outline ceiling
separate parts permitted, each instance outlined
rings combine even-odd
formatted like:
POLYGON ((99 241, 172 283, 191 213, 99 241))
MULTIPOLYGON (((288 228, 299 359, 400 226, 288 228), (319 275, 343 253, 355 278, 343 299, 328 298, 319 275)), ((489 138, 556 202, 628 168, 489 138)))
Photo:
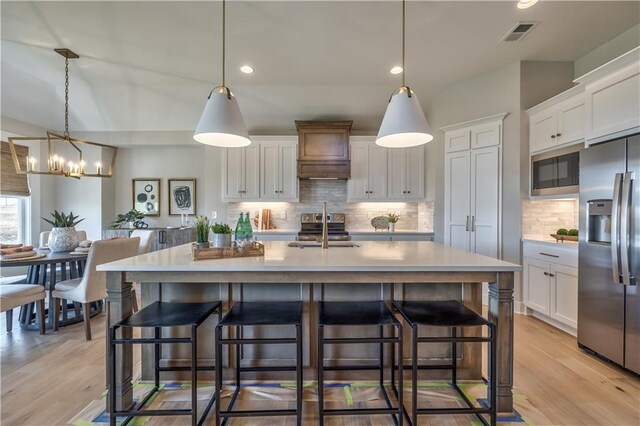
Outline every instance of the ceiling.
MULTIPOLYGON (((64 60, 51 49, 66 46, 82 56, 70 64, 71 131, 177 131, 194 129, 210 90, 221 82, 221 3, 212 1, 34 2, 2 2, 1 11, 2 115, 51 129, 63 127, 64 60)), ((401 4, 397 1, 288 1, 230 1, 227 5, 227 84, 236 94, 251 134, 294 134, 294 119, 354 119, 354 132, 373 134, 378 128, 389 96, 402 79, 388 70, 401 62, 401 4), (239 66, 250 63, 256 70, 251 76, 240 73, 239 66)), ((574 61, 640 21, 640 2, 602 2, 544 1, 527 10, 518 10, 513 2, 410 1, 407 5, 407 82, 427 106, 430 96, 462 80, 521 60, 574 61), (517 44, 499 41, 518 21, 541 21, 534 31, 517 44)))

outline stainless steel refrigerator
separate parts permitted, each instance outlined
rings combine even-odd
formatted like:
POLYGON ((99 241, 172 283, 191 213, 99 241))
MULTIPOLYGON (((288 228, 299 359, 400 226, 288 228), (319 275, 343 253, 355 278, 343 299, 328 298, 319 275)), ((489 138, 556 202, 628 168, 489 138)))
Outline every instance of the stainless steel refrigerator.
POLYGON ((580 216, 578 322, 578 342, 580 346, 640 375, 640 153, 640 134, 591 146, 580 153, 580 216))

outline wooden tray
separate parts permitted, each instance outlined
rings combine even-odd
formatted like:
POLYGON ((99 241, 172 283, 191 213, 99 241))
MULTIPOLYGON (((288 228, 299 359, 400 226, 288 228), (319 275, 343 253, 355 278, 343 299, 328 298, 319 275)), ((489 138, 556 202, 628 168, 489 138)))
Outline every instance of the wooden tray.
POLYGON ((549 234, 558 241, 572 241, 576 242, 579 241, 579 237, 577 236, 560 235, 554 234, 549 234))
POLYGON ((197 248, 195 243, 193 243, 191 248, 193 260, 197 261, 200 260, 205 260, 229 258, 250 257, 264 257, 264 245, 255 241, 251 244, 241 248, 236 247, 222 248, 197 248))

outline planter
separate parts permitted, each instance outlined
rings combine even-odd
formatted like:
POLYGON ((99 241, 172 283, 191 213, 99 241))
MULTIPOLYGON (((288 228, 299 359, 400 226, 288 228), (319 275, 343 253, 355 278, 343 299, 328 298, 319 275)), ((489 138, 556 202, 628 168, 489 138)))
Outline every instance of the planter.
POLYGON ((224 248, 231 247, 231 234, 219 234, 213 233, 213 236, 212 247, 217 248, 224 248))
POLYGON ((395 232, 395 227, 396 223, 390 223, 389 222, 388 227, 389 232, 395 232))
POLYGON ((208 248, 210 247, 210 243, 208 241, 206 242, 196 242, 195 244, 198 249, 203 249, 208 248))
POLYGON ((78 247, 79 241, 78 234, 75 227, 65 227, 61 228, 53 228, 49 235, 48 242, 48 246, 51 252, 68 252, 73 250, 78 247))

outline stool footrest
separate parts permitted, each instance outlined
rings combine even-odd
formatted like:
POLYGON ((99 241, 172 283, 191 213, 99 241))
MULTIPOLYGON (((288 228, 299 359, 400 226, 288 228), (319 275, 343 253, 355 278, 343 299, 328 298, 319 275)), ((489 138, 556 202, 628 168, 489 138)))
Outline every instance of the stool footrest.
POLYGON ((262 339, 221 339, 218 341, 222 344, 229 345, 247 344, 245 345, 256 344, 296 344, 296 338, 264 338, 262 339))
MULTIPOLYGON (((417 368, 419 370, 453 370, 454 368, 453 366, 449 364, 450 365, 418 365, 417 368)), ((409 371, 413 368, 411 364, 405 364, 404 363, 403 368, 408 370, 409 371)))
POLYGON ((399 414, 399 408, 362 408, 360 409, 324 409, 324 415, 362 415, 393 414, 399 414))
POLYGON ((258 366, 254 367, 240 367, 237 369, 241 372, 258 372, 281 371, 296 371, 296 366, 258 366))
POLYGON ((421 408, 417 409, 417 414, 429 414, 433 415, 442 414, 490 414, 492 410, 481 408, 421 408))
POLYGON ((380 370, 380 365, 354 365, 346 366, 342 365, 344 366, 324 366, 322 367, 324 371, 339 371, 360 370, 380 370))
POLYGON ((446 343, 463 342, 490 342, 493 340, 489 337, 421 337, 417 338, 418 343, 427 342, 431 343, 442 342, 446 343))
POLYGON ((144 344, 167 343, 192 343, 191 338, 158 338, 160 339, 152 338, 120 338, 118 339, 113 339, 112 342, 114 344, 144 344))
POLYGON ((351 344, 374 343, 391 343, 400 342, 399 338, 391 337, 386 338, 323 338, 322 341, 323 344, 351 344))
POLYGON ((141 416, 170 416, 187 415, 191 415, 191 409, 155 410, 147 410, 140 409, 127 411, 122 412, 118 411, 114 413, 117 416, 126 416, 130 417, 141 416))
MULTIPOLYGON (((187 371, 191 371, 191 367, 185 366, 177 366, 175 367, 158 367, 158 371, 163 372, 168 372, 187 371)), ((215 366, 197 366, 197 370, 200 371, 215 371, 215 366)))
POLYGON ((289 415, 293 415, 297 414, 296 409, 283 409, 279 410, 254 410, 232 411, 220 411, 220 417, 253 417, 268 416, 289 415))

